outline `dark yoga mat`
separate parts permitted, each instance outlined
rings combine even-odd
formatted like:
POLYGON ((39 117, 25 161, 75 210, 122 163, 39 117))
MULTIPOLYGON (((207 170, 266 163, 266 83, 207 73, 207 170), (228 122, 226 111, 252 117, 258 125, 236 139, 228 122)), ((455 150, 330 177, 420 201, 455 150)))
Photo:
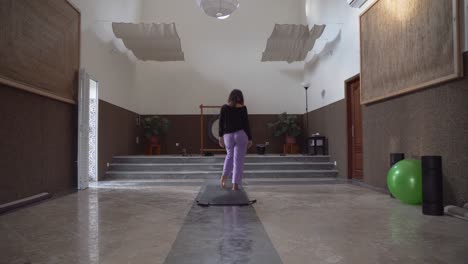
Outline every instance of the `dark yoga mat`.
MULTIPOLYGON (((260 264, 283 264, 280 257, 269 238, 253 206, 223 206, 203 207, 199 206, 194 203, 185 220, 170 251, 165 260, 164 264, 260 264)), ((210 185, 206 185, 200 189, 199 198, 203 198, 210 189, 214 193, 221 193, 220 188, 216 183, 210 185), (219 188, 217 192, 215 187, 219 188)), ((243 196, 245 201, 245 192, 240 192, 235 195, 239 197, 243 196)), ((224 189, 224 194, 231 192, 224 189)))
POLYGON ((256 202, 256 200, 250 200, 247 194, 244 189, 240 187, 239 191, 233 191, 228 185, 225 189, 221 188, 218 181, 207 181, 203 187, 201 191, 196 200, 197 204, 200 206, 247 206, 252 204, 256 202))

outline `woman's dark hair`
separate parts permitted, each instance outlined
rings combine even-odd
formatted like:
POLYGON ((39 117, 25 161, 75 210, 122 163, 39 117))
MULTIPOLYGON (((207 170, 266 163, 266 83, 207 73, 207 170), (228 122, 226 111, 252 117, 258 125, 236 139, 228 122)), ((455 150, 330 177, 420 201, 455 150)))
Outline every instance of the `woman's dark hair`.
POLYGON ((244 97, 242 91, 238 90, 239 89, 236 89, 232 90, 229 96, 228 100, 228 104, 232 107, 236 106, 236 104, 239 104, 244 105, 244 97))

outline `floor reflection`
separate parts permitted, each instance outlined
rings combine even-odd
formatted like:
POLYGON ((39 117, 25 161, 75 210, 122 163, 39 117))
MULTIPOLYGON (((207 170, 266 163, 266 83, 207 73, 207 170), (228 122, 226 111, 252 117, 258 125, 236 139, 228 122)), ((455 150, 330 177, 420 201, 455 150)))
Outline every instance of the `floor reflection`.
POLYGON ((449 217, 432 217, 422 215, 420 207, 407 206, 382 194, 352 185, 249 185, 249 194, 260 202, 253 207, 199 207, 194 202, 200 187, 188 186, 156 187, 136 189, 114 188, 91 189, 54 199, 7 214, 0 215, 0 263, 19 263, 49 264, 56 263, 79 264, 132 264, 231 263, 397 263, 425 264, 434 263, 465 264, 468 257, 467 222, 449 217))
POLYGON ((100 263, 99 235, 99 196, 97 190, 89 189, 85 191, 89 194, 79 197, 86 201, 80 201, 81 199, 77 200, 83 204, 78 206, 78 211, 77 209, 79 219, 82 219, 85 224, 80 224, 80 235, 86 238, 79 241, 81 242, 79 245, 80 249, 79 252, 86 253, 79 257, 86 258, 86 262, 82 259, 81 263, 97 264, 100 263))
POLYGON ((234 258, 237 263, 250 263, 250 257, 252 253, 252 248, 253 240, 251 239, 249 229, 244 220, 240 219, 240 212, 241 208, 236 206, 224 207, 223 216, 223 237, 219 247, 220 263, 230 263, 234 258))

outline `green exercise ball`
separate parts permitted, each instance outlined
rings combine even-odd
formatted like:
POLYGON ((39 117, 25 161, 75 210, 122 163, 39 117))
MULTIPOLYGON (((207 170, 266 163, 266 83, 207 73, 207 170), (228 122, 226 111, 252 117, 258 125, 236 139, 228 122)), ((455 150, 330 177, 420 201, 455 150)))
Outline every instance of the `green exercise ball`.
POLYGON ((402 202, 408 204, 418 205, 422 203, 422 169, 420 160, 402 160, 394 165, 390 170, 387 175, 387 184, 392 195, 402 202))

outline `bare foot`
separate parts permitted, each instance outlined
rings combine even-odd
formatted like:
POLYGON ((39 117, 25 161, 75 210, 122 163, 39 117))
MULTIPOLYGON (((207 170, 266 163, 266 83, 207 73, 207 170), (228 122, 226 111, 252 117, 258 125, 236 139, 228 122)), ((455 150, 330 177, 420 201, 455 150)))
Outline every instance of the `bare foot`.
POLYGON ((232 189, 234 191, 238 191, 239 189, 239 188, 238 184, 234 183, 232 189))
POLYGON ((227 177, 225 176, 221 176, 220 181, 221 188, 225 188, 226 186, 225 182, 226 182, 227 177))

